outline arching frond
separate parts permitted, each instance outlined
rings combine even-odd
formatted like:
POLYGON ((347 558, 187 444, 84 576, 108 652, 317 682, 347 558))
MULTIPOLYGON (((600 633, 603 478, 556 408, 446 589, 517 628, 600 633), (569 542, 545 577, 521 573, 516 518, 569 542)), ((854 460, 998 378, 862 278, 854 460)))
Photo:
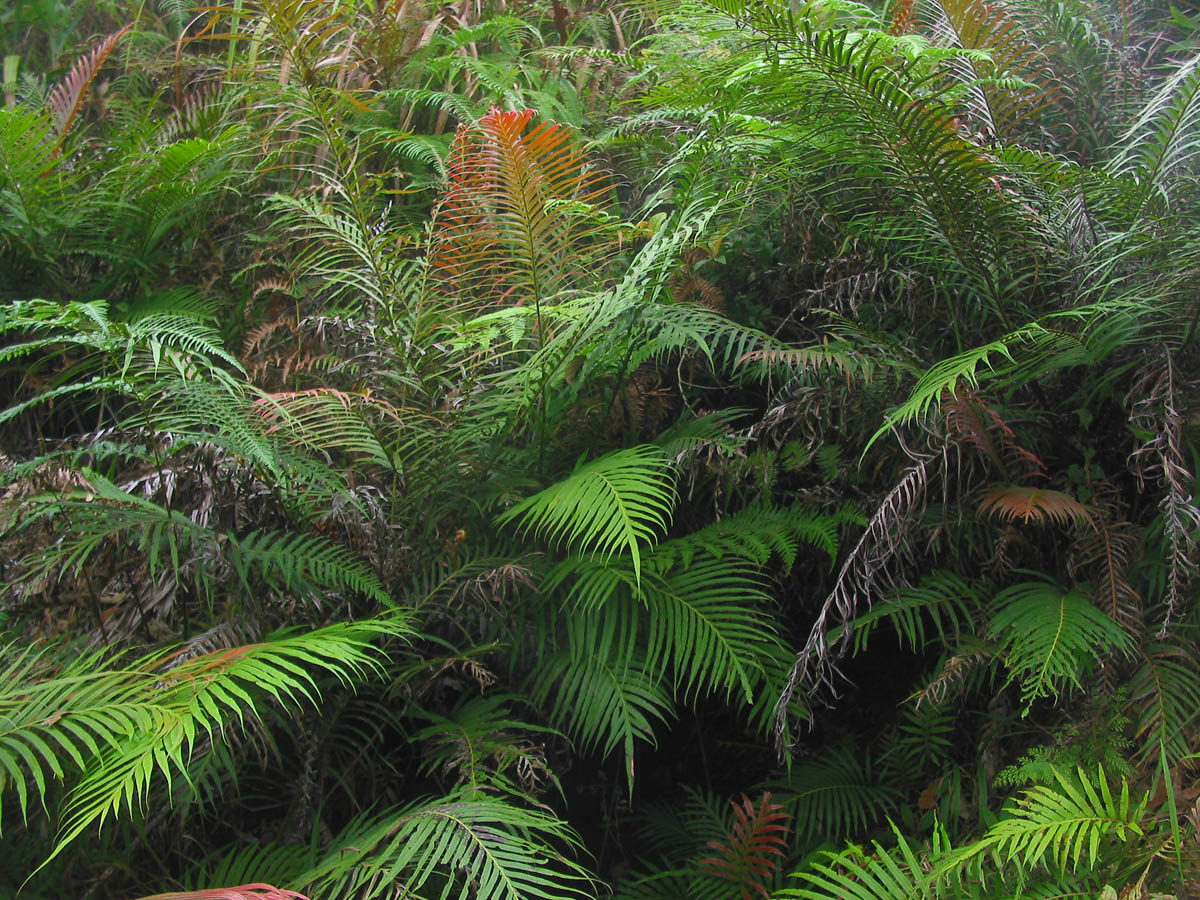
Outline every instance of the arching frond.
MULTIPOLYGON (((844 626, 853 637, 855 654, 866 649, 871 636, 882 623, 887 622, 895 631, 898 640, 915 652, 921 651, 936 637, 937 643, 953 644, 962 633, 969 631, 970 619, 981 599, 980 588, 951 573, 939 572, 925 576, 917 586, 905 588, 876 602, 869 611, 844 626)), ((838 636, 832 634, 830 639, 836 641, 838 636)))
POLYGON ((446 900, 582 900, 591 895, 591 882, 584 870, 564 854, 578 843, 568 826, 544 810, 522 806, 519 800, 464 789, 440 799, 420 802, 401 809, 355 820, 337 837, 327 856, 299 880, 313 898, 356 896, 366 900, 400 894, 422 896, 422 889, 435 891, 446 900))
POLYGON ((640 578, 643 547, 653 544, 668 524, 676 495, 666 456, 659 447, 644 445, 610 453, 580 466, 567 478, 513 506, 497 519, 500 524, 517 521, 522 529, 571 549, 595 553, 606 559, 618 552, 629 554, 636 580, 640 578))
POLYGON ((1200 55, 1196 55, 1181 65, 1163 82, 1121 139, 1118 152, 1108 165, 1109 171, 1134 178, 1145 188, 1147 199, 1156 198, 1170 204, 1173 198, 1173 181, 1179 176, 1189 172, 1200 153, 1200 55))

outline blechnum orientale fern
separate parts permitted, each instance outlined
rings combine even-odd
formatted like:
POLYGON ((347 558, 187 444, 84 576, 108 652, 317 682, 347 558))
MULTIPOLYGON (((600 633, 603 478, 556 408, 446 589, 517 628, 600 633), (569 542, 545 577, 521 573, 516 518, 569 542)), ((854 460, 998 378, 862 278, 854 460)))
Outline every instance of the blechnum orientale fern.
POLYGON ((6 711, 0 713, 0 782, 6 890, 125 897, 184 890, 194 897, 833 897, 1188 896, 1195 873, 1192 768, 1200 690, 1192 601, 1200 514, 1194 503, 1195 24, 1151 5, 707 2, 592 8, 266 0, 201 11, 95 9, 81 19, 97 36, 40 82, 38 23, 11 41, 0 113, 0 365, 12 396, 2 415, 6 711))

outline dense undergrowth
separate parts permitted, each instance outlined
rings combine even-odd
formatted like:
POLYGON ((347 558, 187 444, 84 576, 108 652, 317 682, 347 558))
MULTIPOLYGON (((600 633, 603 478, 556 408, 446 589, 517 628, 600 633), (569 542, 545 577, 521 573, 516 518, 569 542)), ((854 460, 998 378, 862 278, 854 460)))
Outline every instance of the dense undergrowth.
POLYGON ((0 384, 0 628, 0 894, 27 897, 399 898, 857 898, 1185 898, 1200 894, 1200 667, 1196 498, 1200 298, 1200 19, 1154 0, 903 0, 885 3, 669 0, 639 2, 239 0, 213 5, 58 1, 0 10, 0 384))

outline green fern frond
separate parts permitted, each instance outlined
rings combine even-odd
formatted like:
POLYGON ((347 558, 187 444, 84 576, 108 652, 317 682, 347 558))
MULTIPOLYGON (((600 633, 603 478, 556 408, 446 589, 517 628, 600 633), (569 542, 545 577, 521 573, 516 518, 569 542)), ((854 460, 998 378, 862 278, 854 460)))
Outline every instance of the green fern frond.
MULTIPOLYGON (((855 654, 865 651, 873 632, 885 621, 890 624, 901 644, 905 644, 915 652, 922 651, 934 637, 943 644, 969 630, 971 616, 980 600, 980 590, 952 573, 936 572, 922 578, 918 585, 904 589, 875 603, 867 613, 856 618, 845 627, 853 637, 855 654), (933 633, 926 634, 930 624, 933 633)), ((831 644, 841 635, 830 633, 831 644)))
POLYGON ((1158 642, 1139 649, 1140 663, 1132 676, 1129 686, 1129 711, 1135 722, 1135 730, 1141 749, 1138 755, 1144 762, 1155 763, 1163 752, 1171 765, 1191 752, 1189 737, 1200 714, 1200 675, 1195 645, 1178 640, 1172 643, 1158 642))
POLYGON ((1028 582, 1005 589, 994 597, 994 611, 987 634, 1001 646, 1012 681, 1020 682, 1027 714, 1034 700, 1047 696, 1057 697, 1064 689, 1081 687, 1084 674, 1102 655, 1113 652, 1128 654, 1132 641, 1122 626, 1091 603, 1087 593, 1077 588, 1066 590, 1048 582, 1028 582))
POLYGON ((497 520, 501 525, 517 521, 520 528, 552 543, 565 545, 570 549, 593 553, 607 559, 619 552, 628 554, 633 567, 635 580, 640 579, 643 548, 654 544, 659 534, 667 528, 676 495, 667 457, 659 447, 644 445, 613 452, 580 466, 567 478, 522 501, 500 515, 497 520))
POLYGON ((579 842, 565 824, 543 810, 527 808, 503 796, 491 796, 472 790, 466 790, 352 823, 335 839, 333 849, 312 871, 298 879, 314 897, 358 897, 364 900, 401 895, 430 896, 423 891, 434 891, 444 900, 585 900, 592 893, 589 875, 557 847, 574 848, 579 842))
POLYGON ((1170 206, 1173 198, 1172 183, 1177 176, 1188 171, 1200 152, 1200 54, 1182 64, 1163 82, 1121 139, 1118 153, 1107 166, 1110 172, 1136 179, 1144 188, 1148 199, 1160 199, 1170 206))
POLYGON ((827 749, 817 758, 795 765, 785 778, 772 781, 767 785, 793 816, 793 826, 797 836, 825 839, 853 837, 894 811, 900 798, 899 789, 881 779, 867 758, 850 746, 834 746, 827 749))
POLYGON ((970 858, 986 853, 995 853, 998 860, 1022 865, 1026 871, 1042 866, 1053 866, 1061 871, 1094 870, 1101 858, 1102 843, 1127 842, 1146 833, 1142 821, 1148 799, 1146 794, 1135 803, 1131 801, 1129 785, 1124 781, 1115 797, 1103 769, 1098 769, 1094 782, 1082 769, 1073 777, 1056 772, 1056 786, 1038 785, 1024 791, 1004 817, 994 824, 980 840, 962 849, 943 864, 938 874, 962 867, 970 858))
POLYGON ((796 873, 796 878, 804 883, 804 887, 783 889, 777 896, 799 900, 930 900, 941 897, 926 869, 926 853, 912 842, 892 823, 896 844, 895 848, 887 849, 877 841, 872 841, 872 853, 853 847, 837 853, 825 853, 822 858, 796 873))
POLYGON ((654 564, 661 570, 678 565, 686 568, 697 554, 706 554, 717 560, 730 555, 743 558, 760 567, 765 567, 773 555, 777 555, 787 571, 794 565, 801 543, 813 546, 828 556, 832 565, 837 557, 840 528, 857 518, 851 509, 845 508, 832 514, 816 512, 801 505, 783 508, 755 506, 742 510, 688 535, 663 542, 653 551, 654 564))
POLYGON ((598 750, 606 757, 619 749, 623 753, 625 774, 632 790, 635 741, 655 744, 654 721, 665 722, 673 713, 673 704, 658 673, 652 673, 635 653, 589 653, 585 651, 560 653, 541 663, 534 675, 533 696, 537 703, 551 702, 551 721, 578 741, 581 748, 598 750))

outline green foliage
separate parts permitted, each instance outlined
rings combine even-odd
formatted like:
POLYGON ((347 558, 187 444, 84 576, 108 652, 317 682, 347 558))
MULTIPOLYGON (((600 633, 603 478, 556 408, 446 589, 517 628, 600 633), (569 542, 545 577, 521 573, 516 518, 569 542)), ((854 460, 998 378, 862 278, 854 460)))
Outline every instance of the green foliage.
POLYGON ((1047 696, 1057 697, 1068 687, 1081 687, 1083 675, 1104 655, 1127 653, 1130 646, 1129 635, 1110 617, 1092 605, 1084 593, 1076 589, 1065 591, 1051 583, 1031 582, 1012 586, 997 594, 993 601, 995 609, 989 627, 989 636, 996 640, 1003 653, 1012 680, 1020 682, 1027 712, 1034 700, 1047 696))
POLYGON ((628 553, 636 580, 641 576, 641 546, 653 542, 666 527, 675 498, 675 490, 665 454, 659 448, 647 445, 614 452, 578 466, 570 476, 506 510, 497 520, 501 524, 518 521, 521 528, 556 545, 565 544, 569 549, 593 552, 607 560, 618 551, 628 553))

